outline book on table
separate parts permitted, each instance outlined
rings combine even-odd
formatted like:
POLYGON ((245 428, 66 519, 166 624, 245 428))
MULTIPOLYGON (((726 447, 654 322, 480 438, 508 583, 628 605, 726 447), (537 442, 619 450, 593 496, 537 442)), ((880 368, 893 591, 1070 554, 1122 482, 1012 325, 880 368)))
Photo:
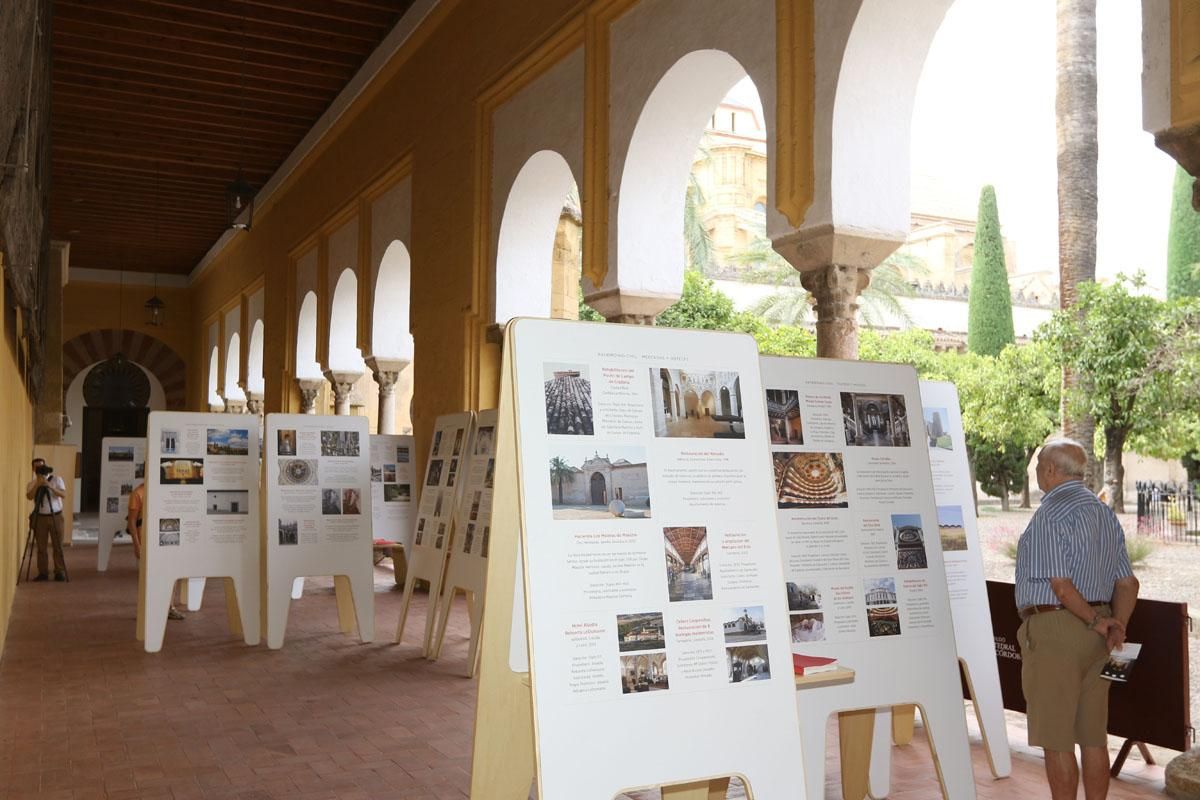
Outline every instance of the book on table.
POLYGON ((793 664, 795 674, 799 676, 808 676, 833 671, 838 668, 837 658, 805 655, 793 652, 793 664))

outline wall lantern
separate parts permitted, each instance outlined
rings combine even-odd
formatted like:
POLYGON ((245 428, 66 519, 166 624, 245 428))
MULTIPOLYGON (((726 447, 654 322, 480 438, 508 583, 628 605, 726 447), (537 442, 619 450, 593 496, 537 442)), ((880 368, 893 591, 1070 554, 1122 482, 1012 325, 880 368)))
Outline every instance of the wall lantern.
POLYGON ((252 224, 255 190, 245 179, 240 169, 237 178, 227 186, 226 191, 228 228, 249 231, 252 224), (241 219, 244 212, 245 220, 241 219))

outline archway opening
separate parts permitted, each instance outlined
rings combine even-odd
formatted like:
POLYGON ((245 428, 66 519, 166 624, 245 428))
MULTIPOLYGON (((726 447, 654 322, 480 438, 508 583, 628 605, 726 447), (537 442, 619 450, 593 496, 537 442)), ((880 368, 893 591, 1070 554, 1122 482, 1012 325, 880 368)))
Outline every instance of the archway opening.
POLYGON ((357 345, 357 318, 358 300, 357 277, 353 269, 347 268, 341 272, 336 284, 332 301, 330 317, 328 365, 330 370, 362 373, 365 369, 362 354, 357 345))
POLYGON ((403 362, 407 364, 398 377, 392 400, 395 405, 395 427, 397 433, 409 432, 412 428, 410 407, 413 395, 413 377, 415 369, 415 345, 411 330, 411 256, 402 241, 394 240, 388 246, 381 260, 376 280, 372 314, 372 354, 375 358, 403 362))
POLYGON ((315 292, 309 291, 305 295, 301 304, 297 322, 296 360, 295 369, 297 379, 319 379, 323 377, 321 369, 316 357, 318 300, 315 292))
POLYGON ((606 483, 603 474, 596 472, 591 476, 590 483, 590 487, 591 501, 592 505, 607 505, 608 500, 606 483))
POLYGON ((704 416, 711 416, 716 413, 715 399, 713 394, 711 391, 705 390, 701 396, 700 401, 704 416))
POLYGON ((245 392, 239 385, 240 343, 240 333, 234 332, 231 336, 227 347, 224 382, 224 396, 227 401, 232 402, 245 403, 245 392))
POLYGON ((214 409, 223 409, 224 403, 220 395, 219 354, 219 348, 215 346, 210 350, 207 389, 207 401, 210 407, 214 409))
POLYGON ((254 322, 249 342, 247 365, 247 387, 254 396, 261 399, 265 391, 265 378, 263 368, 263 355, 265 328, 263 320, 259 319, 254 322))

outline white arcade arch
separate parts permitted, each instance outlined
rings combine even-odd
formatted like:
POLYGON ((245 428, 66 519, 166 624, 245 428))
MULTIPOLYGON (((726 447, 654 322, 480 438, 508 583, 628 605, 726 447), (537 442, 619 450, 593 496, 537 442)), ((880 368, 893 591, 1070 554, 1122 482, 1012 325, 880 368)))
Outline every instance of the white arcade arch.
POLYGON ((240 337, 239 332, 233 332, 227 345, 223 390, 225 399, 230 402, 245 402, 245 392, 239 385, 240 337))
POLYGON ((357 277, 353 269, 345 268, 340 275, 334 290, 330 316, 328 366, 331 371, 340 371, 362 373, 365 369, 361 352, 357 346, 357 310, 358 300, 357 277))
POLYGON ((303 297, 297 322, 296 365, 295 364, 296 377, 300 379, 322 379, 323 375, 316 357, 317 327, 317 312, 318 300, 315 291, 310 291, 303 297))
POLYGON ((263 367, 263 353, 265 328, 263 320, 257 319, 253 326, 249 343, 247 366, 246 386, 252 395, 261 399, 265 390, 265 381, 263 367))
POLYGON ((219 393, 220 386, 219 377, 219 348, 214 345, 211 350, 210 354, 207 387, 207 401, 210 407, 218 407, 223 408, 224 402, 219 393))
POLYGON ((377 358, 395 359, 411 363, 414 355, 414 343, 410 327, 411 277, 411 260, 408 250, 400 240, 394 240, 388 246, 381 260, 376 281, 372 313, 372 327, 371 350, 377 358))

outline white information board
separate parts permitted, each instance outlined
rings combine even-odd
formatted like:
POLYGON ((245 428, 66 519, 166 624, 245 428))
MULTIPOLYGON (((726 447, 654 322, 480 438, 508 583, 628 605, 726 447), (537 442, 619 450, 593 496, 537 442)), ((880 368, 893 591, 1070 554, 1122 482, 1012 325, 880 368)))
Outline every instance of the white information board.
POLYGON ((107 570, 115 535, 126 535, 126 526, 129 497, 134 488, 145 481, 146 451, 146 439, 139 437, 104 437, 102 442, 99 520, 97 556, 97 571, 103 572, 107 570))
POLYGON ((394 542, 403 546, 407 556, 411 546, 412 532, 418 489, 416 485, 414 463, 414 436, 376 434, 370 436, 371 501, 374 539, 394 542))
POLYGON ((426 466, 411 547, 406 552, 408 564, 395 641, 402 640, 416 580, 426 581, 430 586, 422 644, 422 655, 431 655, 437 612, 437 608, 445 573, 447 556, 454 540, 455 511, 467 479, 467 469, 473 444, 474 412, 469 411, 440 416, 436 419, 426 466))
POLYGON ((170 412, 152 412, 149 416, 147 443, 147 508, 144 518, 144 640, 146 652, 158 652, 162 645, 173 588, 178 578, 225 578, 227 599, 236 599, 236 612, 230 618, 239 619, 246 644, 258 644, 260 636, 259 437, 258 419, 252 415, 170 412))
POLYGON ((497 413, 494 408, 477 413, 463 491, 455 510, 455 539, 449 553, 444 590, 441 597, 436 643, 431 654, 432 658, 439 658, 456 591, 461 591, 468 595, 471 632, 467 660, 467 674, 472 677, 477 665, 491 535, 491 512, 496 463, 495 449, 497 413))
POLYGON ((522 527, 539 797, 609 800, 620 790, 737 774, 745 777, 751 795, 774 800, 805 797, 788 636, 788 615, 771 498, 765 413, 755 342, 746 335, 524 319, 512 323, 506 356, 514 361, 518 418, 517 442, 522 505, 522 527))
POLYGON ((366 417, 298 414, 268 414, 265 440, 264 483, 266 488, 265 545, 266 563, 267 643, 273 650, 282 647, 293 583, 296 578, 331 575, 349 582, 361 642, 373 642, 374 630, 372 539, 372 516, 368 504, 371 493, 368 422, 366 417))
POLYGON ((922 707, 948 797, 975 797, 950 608, 916 372, 911 367, 878 363, 763 357, 761 367, 768 409, 779 536, 786 577, 792 651, 809 658, 834 658, 847 680, 801 688, 797 693, 805 755, 805 779, 811 796, 821 796, 824 787, 826 722, 832 712, 914 703, 922 707))

